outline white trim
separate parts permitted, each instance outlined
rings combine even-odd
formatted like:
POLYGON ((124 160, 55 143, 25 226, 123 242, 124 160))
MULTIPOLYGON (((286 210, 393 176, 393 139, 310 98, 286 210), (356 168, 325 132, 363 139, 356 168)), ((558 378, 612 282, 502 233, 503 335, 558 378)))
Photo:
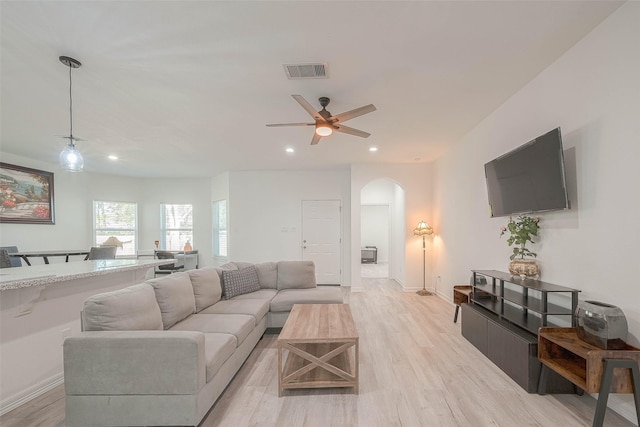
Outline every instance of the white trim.
POLYGON ((60 385, 64 383, 64 377, 62 372, 59 373, 12 396, 0 402, 0 415, 3 415, 32 400, 60 385))

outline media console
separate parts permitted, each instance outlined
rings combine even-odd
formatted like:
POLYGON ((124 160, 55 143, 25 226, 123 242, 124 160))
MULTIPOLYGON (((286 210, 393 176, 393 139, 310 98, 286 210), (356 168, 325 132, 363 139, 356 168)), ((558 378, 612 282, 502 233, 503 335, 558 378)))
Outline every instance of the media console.
MULTIPOLYGON (((579 290, 560 286, 534 279, 525 279, 495 270, 473 270, 472 289, 470 303, 462 305, 462 335, 529 393, 537 392, 541 364, 538 358, 538 328, 545 326, 574 326, 573 315, 578 302, 579 290), (477 276, 487 277, 487 284, 478 284, 477 276)), ((556 374, 548 376, 547 392, 564 393, 575 391, 574 385, 556 374)))

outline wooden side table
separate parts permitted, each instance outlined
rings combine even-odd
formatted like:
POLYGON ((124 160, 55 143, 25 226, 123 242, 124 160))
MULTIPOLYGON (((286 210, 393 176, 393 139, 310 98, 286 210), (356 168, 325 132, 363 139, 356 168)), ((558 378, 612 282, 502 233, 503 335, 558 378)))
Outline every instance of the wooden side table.
POLYGON ((470 295, 472 292, 472 285, 453 285, 453 301, 456 306, 455 310, 454 319, 454 323, 456 323, 458 316, 461 303, 470 303, 470 295))
POLYGON ((628 345, 622 350, 604 350, 596 347, 580 339, 577 335, 576 328, 552 328, 544 327, 539 329, 538 346, 538 357, 542 365, 538 390, 539 394, 545 394, 548 372, 550 368, 588 393, 599 393, 593 424, 594 427, 602 427, 609 393, 633 393, 638 421, 640 425, 640 349, 628 345))

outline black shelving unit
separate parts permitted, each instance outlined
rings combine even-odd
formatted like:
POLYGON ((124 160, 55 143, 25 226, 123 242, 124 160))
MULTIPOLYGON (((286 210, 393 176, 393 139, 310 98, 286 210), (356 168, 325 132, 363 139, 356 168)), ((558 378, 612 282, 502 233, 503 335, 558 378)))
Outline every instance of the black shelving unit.
MULTIPOLYGON (((462 329, 463 336, 527 391, 533 393, 537 391, 538 379, 541 365, 537 357, 538 328, 545 326, 563 326, 554 324, 552 320, 574 326, 573 314, 577 305, 579 290, 565 287, 533 279, 525 279, 495 270, 473 270, 473 285, 469 304, 463 304, 462 329), (478 274, 488 279, 485 284, 479 284, 477 280, 478 274)), ((573 392, 573 385, 559 376, 552 376, 548 392, 573 392)))
POLYGON ((536 335, 539 328, 545 326, 560 326, 549 321, 549 316, 565 317, 571 326, 575 326, 573 316, 578 303, 578 296, 579 290, 549 283, 534 279, 522 278, 498 271, 492 270, 472 270, 475 284, 477 275, 481 275, 489 279, 486 284, 478 284, 474 285, 471 299, 473 304, 477 304, 496 314, 501 319, 506 320, 536 335), (566 299, 566 304, 561 305, 549 302, 549 294, 559 295, 561 299, 566 299), (505 287, 505 283, 512 285, 516 290, 505 287))

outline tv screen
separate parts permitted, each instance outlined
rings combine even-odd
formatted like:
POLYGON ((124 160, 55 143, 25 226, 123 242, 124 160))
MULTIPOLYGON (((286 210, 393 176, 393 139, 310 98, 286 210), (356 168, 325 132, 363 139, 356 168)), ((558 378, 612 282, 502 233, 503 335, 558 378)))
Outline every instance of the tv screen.
POLYGON ((563 152, 560 128, 557 128, 485 164, 485 174, 489 200, 490 216, 495 217, 545 211, 567 209, 569 205, 566 191, 563 152))

